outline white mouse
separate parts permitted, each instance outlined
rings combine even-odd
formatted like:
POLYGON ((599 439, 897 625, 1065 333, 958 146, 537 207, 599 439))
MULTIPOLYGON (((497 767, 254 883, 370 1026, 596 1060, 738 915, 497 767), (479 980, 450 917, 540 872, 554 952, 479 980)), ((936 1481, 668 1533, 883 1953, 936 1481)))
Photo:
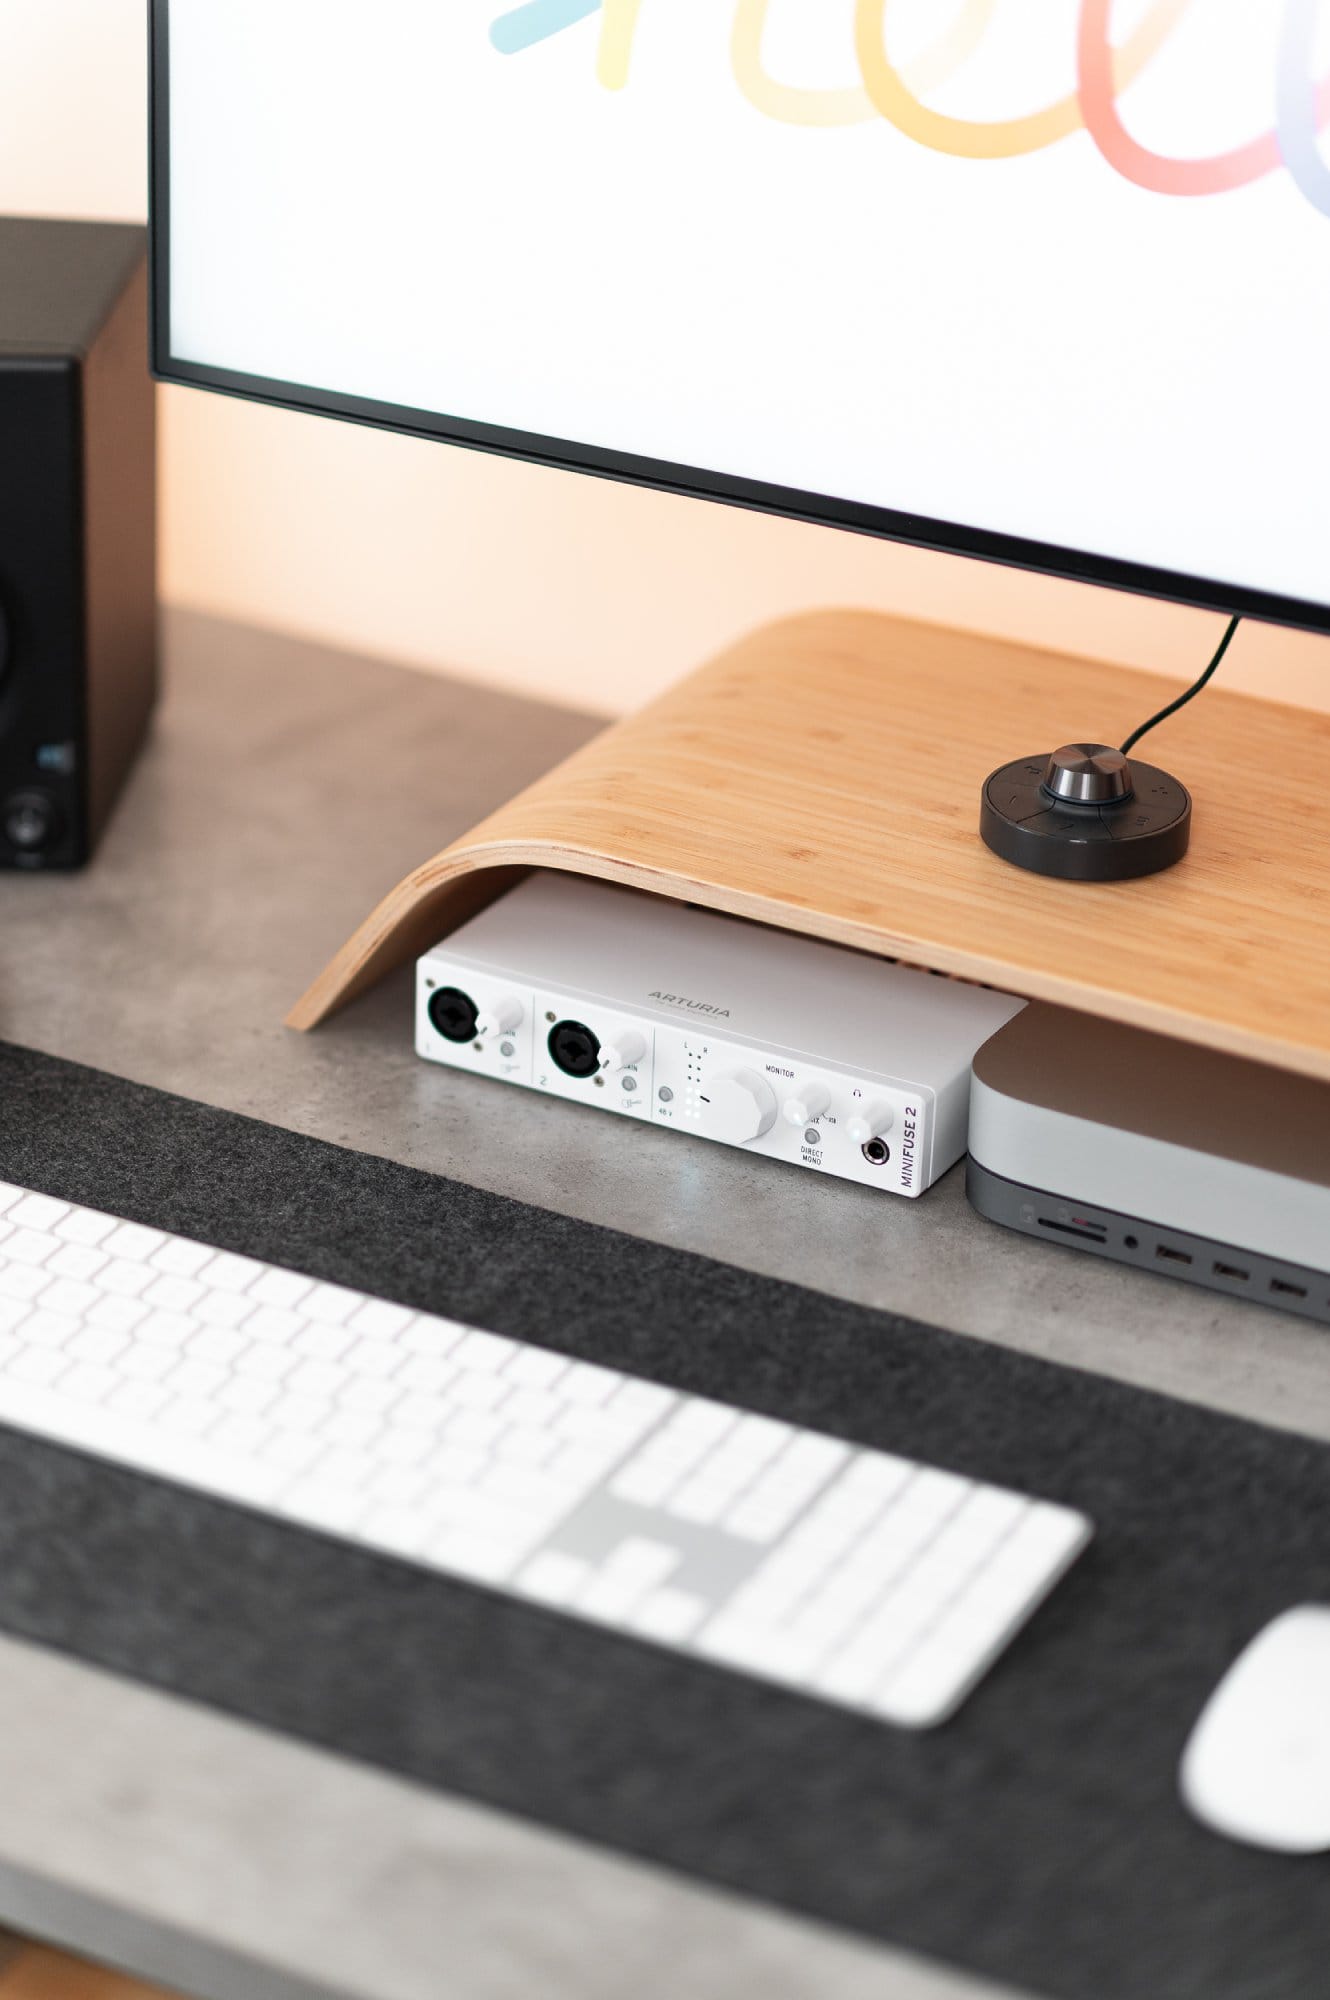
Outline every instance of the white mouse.
POLYGON ((1265 1627, 1238 1657, 1205 1706, 1187 1744, 1180 1766, 1181 1797, 1195 1816, 1217 1832, 1249 1844, 1286 1853, 1307 1854, 1330 1849, 1330 1607, 1307 1605, 1288 1610, 1265 1627))

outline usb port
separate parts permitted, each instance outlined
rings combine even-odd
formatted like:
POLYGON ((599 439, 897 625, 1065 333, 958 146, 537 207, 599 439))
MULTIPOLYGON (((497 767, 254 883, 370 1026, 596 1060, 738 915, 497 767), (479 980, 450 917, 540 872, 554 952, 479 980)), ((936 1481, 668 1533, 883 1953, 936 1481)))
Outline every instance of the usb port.
POLYGON ((1269 1289, 1272 1293, 1304 1299, 1308 1296, 1307 1287, 1275 1278, 1270 1279, 1269 1289))
POLYGON ((1233 1280, 1246 1281, 1250 1279, 1250 1272, 1240 1267, 1216 1260, 1212 1266, 1214 1274, 1233 1280))
POLYGON ((1191 1265, 1194 1261, 1192 1255, 1160 1243, 1156 1246, 1155 1257, 1160 1260, 1185 1265, 1191 1265))

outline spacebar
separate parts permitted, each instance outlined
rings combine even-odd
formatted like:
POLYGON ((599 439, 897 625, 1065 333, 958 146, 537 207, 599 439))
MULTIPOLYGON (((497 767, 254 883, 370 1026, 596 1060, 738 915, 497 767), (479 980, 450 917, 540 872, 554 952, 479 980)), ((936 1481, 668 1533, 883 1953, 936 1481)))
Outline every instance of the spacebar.
POLYGON ((163 1478, 245 1504, 271 1506, 290 1476, 277 1469, 215 1450, 204 1440, 186 1437, 175 1438, 140 1421, 62 1396, 52 1389, 0 1379, 0 1422, 42 1434, 50 1439, 163 1478))

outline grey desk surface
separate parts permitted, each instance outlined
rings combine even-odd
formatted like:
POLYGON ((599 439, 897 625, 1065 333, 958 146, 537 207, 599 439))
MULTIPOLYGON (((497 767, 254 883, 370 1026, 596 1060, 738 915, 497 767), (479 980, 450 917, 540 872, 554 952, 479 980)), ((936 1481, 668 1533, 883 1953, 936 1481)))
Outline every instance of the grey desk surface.
MULTIPOLYGON (((583 1217, 1330 1440, 1330 1351, 1324 1333, 1297 1321, 1003 1234, 970 1214, 956 1172, 917 1204, 883 1202, 870 1193, 419 1064, 411 1053, 409 979, 399 975, 311 1038, 284 1031, 283 1010, 376 898, 408 868, 586 738, 595 720, 187 614, 168 618, 169 693, 154 739, 90 872, 68 880, 0 876, 0 1037, 583 1217)), ((398 2000, 489 2000, 538 1988, 549 2000, 766 1993, 774 2000, 977 2000, 994 1989, 312 1750, 25 1645, 0 1642, 0 1918, 217 2000, 327 1994, 398 2000)))

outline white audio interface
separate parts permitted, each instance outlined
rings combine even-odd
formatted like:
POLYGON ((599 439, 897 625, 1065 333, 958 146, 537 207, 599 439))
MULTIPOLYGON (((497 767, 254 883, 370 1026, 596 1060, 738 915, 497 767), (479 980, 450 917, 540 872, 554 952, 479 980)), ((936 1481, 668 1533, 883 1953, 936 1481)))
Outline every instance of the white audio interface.
POLYGON ((1026 1004, 1019 999, 765 926, 586 878, 537 872, 418 960, 415 1046, 423 1058, 746 1150, 908 1196, 918 1195, 966 1151, 971 1062, 978 1048, 1026 1004))

